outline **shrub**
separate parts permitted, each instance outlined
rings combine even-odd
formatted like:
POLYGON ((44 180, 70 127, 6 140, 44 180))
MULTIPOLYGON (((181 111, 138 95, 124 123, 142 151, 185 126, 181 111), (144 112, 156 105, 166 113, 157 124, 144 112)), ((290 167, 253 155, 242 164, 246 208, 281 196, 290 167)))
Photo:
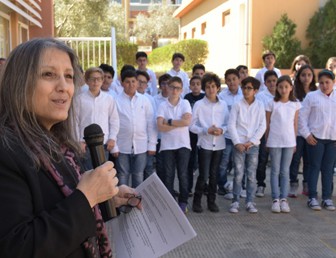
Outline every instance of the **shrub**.
POLYGON ((123 65, 127 64, 131 65, 135 65, 135 56, 137 52, 138 48, 138 47, 136 44, 124 42, 120 42, 122 43, 117 43, 117 47, 116 45, 117 51, 117 57, 118 75, 123 65))

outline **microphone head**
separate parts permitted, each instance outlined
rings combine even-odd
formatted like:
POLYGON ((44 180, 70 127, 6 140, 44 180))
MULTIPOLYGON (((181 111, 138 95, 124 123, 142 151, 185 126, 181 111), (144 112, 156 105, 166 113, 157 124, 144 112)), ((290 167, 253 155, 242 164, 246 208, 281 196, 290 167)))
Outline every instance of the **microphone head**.
POLYGON ((98 124, 92 124, 84 128, 84 139, 86 143, 88 146, 93 145, 98 145, 103 144, 104 138, 104 134, 101 128, 98 124))

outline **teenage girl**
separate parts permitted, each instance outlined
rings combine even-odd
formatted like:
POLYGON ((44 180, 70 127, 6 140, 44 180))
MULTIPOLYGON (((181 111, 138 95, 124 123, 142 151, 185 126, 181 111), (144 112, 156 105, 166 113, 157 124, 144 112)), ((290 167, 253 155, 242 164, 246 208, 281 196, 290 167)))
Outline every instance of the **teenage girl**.
POLYGON ((266 145, 269 149, 271 160, 271 187, 273 203, 272 204, 271 211, 277 213, 282 212, 287 213, 291 211, 287 201, 289 181, 289 168, 296 145, 296 139, 298 124, 298 111, 301 107, 301 103, 296 99, 294 95, 292 82, 290 76, 281 76, 278 80, 276 86, 276 93, 274 99, 267 104, 266 111, 266 121, 267 125, 266 136, 267 140, 266 145))

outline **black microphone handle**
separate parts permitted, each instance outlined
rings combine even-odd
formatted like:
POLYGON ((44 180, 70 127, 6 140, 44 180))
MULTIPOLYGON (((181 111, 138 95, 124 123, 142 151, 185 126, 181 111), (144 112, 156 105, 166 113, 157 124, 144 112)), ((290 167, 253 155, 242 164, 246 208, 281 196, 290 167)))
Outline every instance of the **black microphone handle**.
MULTIPOLYGON (((105 152, 104 147, 102 144, 98 145, 94 145, 92 144, 87 146, 90 152, 93 168, 95 168, 101 165, 106 162, 105 152)), ((103 219, 105 222, 110 220, 113 218, 118 216, 118 214, 116 208, 112 199, 111 199, 98 204, 101 211, 103 219)))

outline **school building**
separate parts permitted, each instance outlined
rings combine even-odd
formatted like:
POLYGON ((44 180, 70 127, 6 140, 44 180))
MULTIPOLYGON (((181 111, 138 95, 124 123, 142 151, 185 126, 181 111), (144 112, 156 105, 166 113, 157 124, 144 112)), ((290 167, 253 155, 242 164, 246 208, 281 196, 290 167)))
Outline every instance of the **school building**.
POLYGON ((54 36, 54 23, 53 4, 53 0, 0 0, 0 57, 7 57, 11 50, 19 44, 35 37, 50 37, 54 36))
POLYGON ((295 36, 301 41, 302 47, 306 47, 308 43, 305 35, 310 19, 319 8, 325 5, 328 0, 294 0, 290 1, 276 0, 184 0, 179 8, 175 11, 174 16, 180 19, 180 32, 179 39, 201 39, 208 42, 209 53, 205 65, 208 71, 212 71, 222 76, 225 70, 229 68, 233 68, 241 64, 249 66, 251 75, 255 73, 255 69, 260 69, 263 65, 261 57, 263 49, 262 44, 262 40, 266 35, 270 35, 276 22, 280 19, 281 15, 287 13, 288 17, 297 25, 295 36))

